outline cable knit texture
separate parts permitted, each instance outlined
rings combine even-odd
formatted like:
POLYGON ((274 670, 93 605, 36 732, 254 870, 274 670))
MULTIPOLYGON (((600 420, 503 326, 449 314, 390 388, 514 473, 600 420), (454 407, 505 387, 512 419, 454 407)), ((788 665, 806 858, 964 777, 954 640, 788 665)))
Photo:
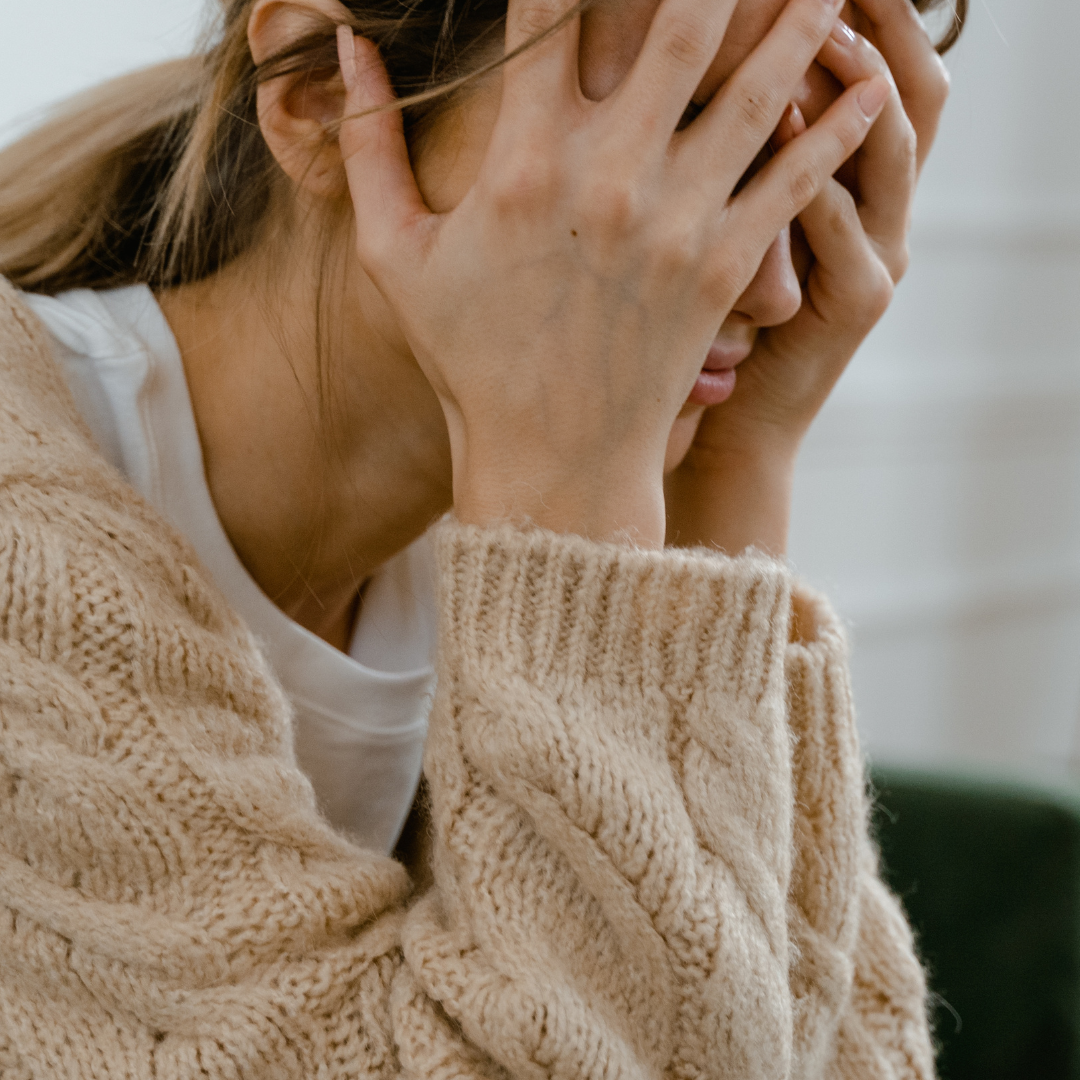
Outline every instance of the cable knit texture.
POLYGON ((311 788, 293 760, 288 705, 248 630, 224 603, 187 544, 97 455, 38 326, 10 287, 0 283, 0 1079, 7 1080, 413 1077, 431 1080, 682 1078, 931 1078, 933 1070, 923 978, 902 913, 880 881, 867 833, 862 766, 853 725, 843 636, 824 601, 797 589, 802 641, 790 642, 793 586, 786 568, 763 557, 640 551, 531 530, 440 526, 440 662, 425 768, 431 800, 434 886, 417 899, 400 864, 354 847, 319 818, 311 788))

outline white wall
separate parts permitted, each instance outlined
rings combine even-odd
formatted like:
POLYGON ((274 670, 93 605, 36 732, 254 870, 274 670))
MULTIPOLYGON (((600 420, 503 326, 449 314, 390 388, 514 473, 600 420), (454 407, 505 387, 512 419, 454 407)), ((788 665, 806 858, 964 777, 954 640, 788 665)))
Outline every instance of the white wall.
POLYGON ((808 441, 799 479, 792 554, 804 574, 825 586, 853 626, 856 691, 866 743, 879 760, 973 759, 1011 764, 1073 756, 1080 706, 1080 85, 1074 63, 1080 16, 1077 0, 972 0, 972 25, 948 61, 954 77, 952 100, 921 189, 913 245, 914 264, 891 309, 842 382, 808 441))
POLYGON ((0 0, 0 144, 9 140, 43 106, 63 99, 80 89, 117 74, 188 52, 197 35, 203 11, 210 9, 203 0, 0 0))
MULTIPOLYGON (((853 626, 856 692, 867 746, 879 760, 977 759, 1010 762, 1071 756, 1080 712, 1080 86, 1073 57, 1080 37, 1080 4, 1073 0, 972 0, 972 25, 949 61, 954 74, 953 98, 920 195, 913 248, 914 263, 894 306, 842 382, 809 440, 799 474, 792 554, 803 573, 828 591, 853 626)), ((185 51, 197 32, 201 0, 48 0, 0 0, 0 142, 31 110, 105 76, 185 51)))

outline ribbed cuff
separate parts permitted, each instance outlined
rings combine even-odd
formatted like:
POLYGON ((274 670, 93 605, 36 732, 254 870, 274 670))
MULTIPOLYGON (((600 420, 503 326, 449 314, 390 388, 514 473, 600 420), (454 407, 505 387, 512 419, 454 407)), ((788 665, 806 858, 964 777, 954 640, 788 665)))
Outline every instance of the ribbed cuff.
POLYGON ((683 699, 704 684, 756 699, 781 672, 789 629, 791 579, 785 565, 754 553, 733 558, 702 550, 643 550, 545 531, 504 525, 480 528, 446 520, 438 530, 442 666, 482 679, 487 671, 513 672, 533 683, 557 691, 596 682, 616 693, 656 690, 683 699))

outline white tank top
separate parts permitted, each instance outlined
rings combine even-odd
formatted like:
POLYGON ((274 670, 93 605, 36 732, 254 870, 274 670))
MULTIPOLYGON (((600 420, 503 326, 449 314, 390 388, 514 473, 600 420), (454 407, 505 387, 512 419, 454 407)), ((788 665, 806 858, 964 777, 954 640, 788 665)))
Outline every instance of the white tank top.
POLYGON ((238 558, 218 517, 205 478, 201 449, 180 353, 168 324, 149 287, 136 286, 102 292, 76 290, 54 297, 27 294, 23 297, 44 323, 77 402, 106 459, 190 541, 226 598, 259 638, 292 705, 297 762, 310 778, 325 816, 361 844, 387 853, 393 849, 412 803, 420 776, 422 751, 434 681, 433 663, 436 634, 433 558, 428 537, 421 538, 382 567, 369 582, 347 656, 288 618, 260 589, 238 558))

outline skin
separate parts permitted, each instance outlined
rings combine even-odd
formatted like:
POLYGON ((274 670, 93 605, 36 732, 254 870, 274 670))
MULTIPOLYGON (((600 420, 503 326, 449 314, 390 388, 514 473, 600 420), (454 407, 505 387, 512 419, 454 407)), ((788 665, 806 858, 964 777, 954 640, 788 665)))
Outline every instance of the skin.
MULTIPOLYGON (((184 359, 212 494, 228 536, 255 579, 288 615, 340 648, 347 644, 364 579, 450 507, 466 522, 524 518, 557 530, 654 546, 667 542, 784 551, 792 469, 801 437, 856 347, 880 315, 906 265, 906 236, 915 177, 935 132, 948 81, 906 0, 867 0, 844 16, 865 38, 828 37, 837 12, 818 0, 792 0, 785 18, 801 3, 802 38, 773 44, 772 67, 760 64, 768 106, 747 131, 732 75, 779 21, 784 0, 663 0, 605 0, 585 19, 467 94, 443 115, 409 162, 394 112, 347 120, 336 144, 319 139, 324 125, 386 101, 385 77, 363 42, 342 43, 343 80, 275 80, 259 89, 259 124, 288 181, 264 239, 213 279, 160 295, 184 359), (650 210, 631 228, 603 217, 612 200, 589 202, 590 177, 627 175, 643 159, 670 162, 678 145, 682 173, 653 169, 650 210), (685 400, 713 339, 746 351, 732 399, 708 411, 685 400), (656 341, 640 331, 614 341, 628 314, 592 292, 600 226, 608 270, 649 310, 656 341), (342 222, 331 275, 333 321, 324 328, 325 366, 317 364, 314 281, 320 231, 327 220, 342 222), (529 239, 515 250, 554 250, 557 273, 516 279, 505 229, 486 232, 493 205, 529 239), (691 235, 717 228, 708 247, 671 246, 673 206, 698 211, 691 235), (771 133, 779 153, 729 205, 731 190, 771 133), (892 77, 884 108, 868 119, 853 106, 859 91, 892 77), (522 295, 550 303, 560 283, 572 283, 569 309, 531 309, 522 295), (565 140, 575 124, 610 155, 605 162, 565 140), (558 183, 534 184, 537 160, 566 164, 558 183), (709 107, 679 136, 672 131, 690 98, 709 107), (689 27, 702 49, 672 50, 672 33, 689 27), (636 130, 638 139, 616 147, 608 132, 636 130), (800 68, 775 63, 783 48, 798 53, 800 68), (329 413, 319 414, 321 379, 329 386, 329 413), (665 252, 664 274, 640 277, 665 252), (525 156, 508 132, 529 133, 525 156), (859 147, 840 182, 829 177, 859 147), (792 177, 809 180, 792 196, 792 177), (787 225, 799 219, 794 247, 787 225)), ((318 13, 341 18, 331 0, 264 1, 252 13, 248 36, 256 61, 270 55, 318 13)), ((552 4, 513 0, 508 16, 508 42, 551 20, 552 4)))

